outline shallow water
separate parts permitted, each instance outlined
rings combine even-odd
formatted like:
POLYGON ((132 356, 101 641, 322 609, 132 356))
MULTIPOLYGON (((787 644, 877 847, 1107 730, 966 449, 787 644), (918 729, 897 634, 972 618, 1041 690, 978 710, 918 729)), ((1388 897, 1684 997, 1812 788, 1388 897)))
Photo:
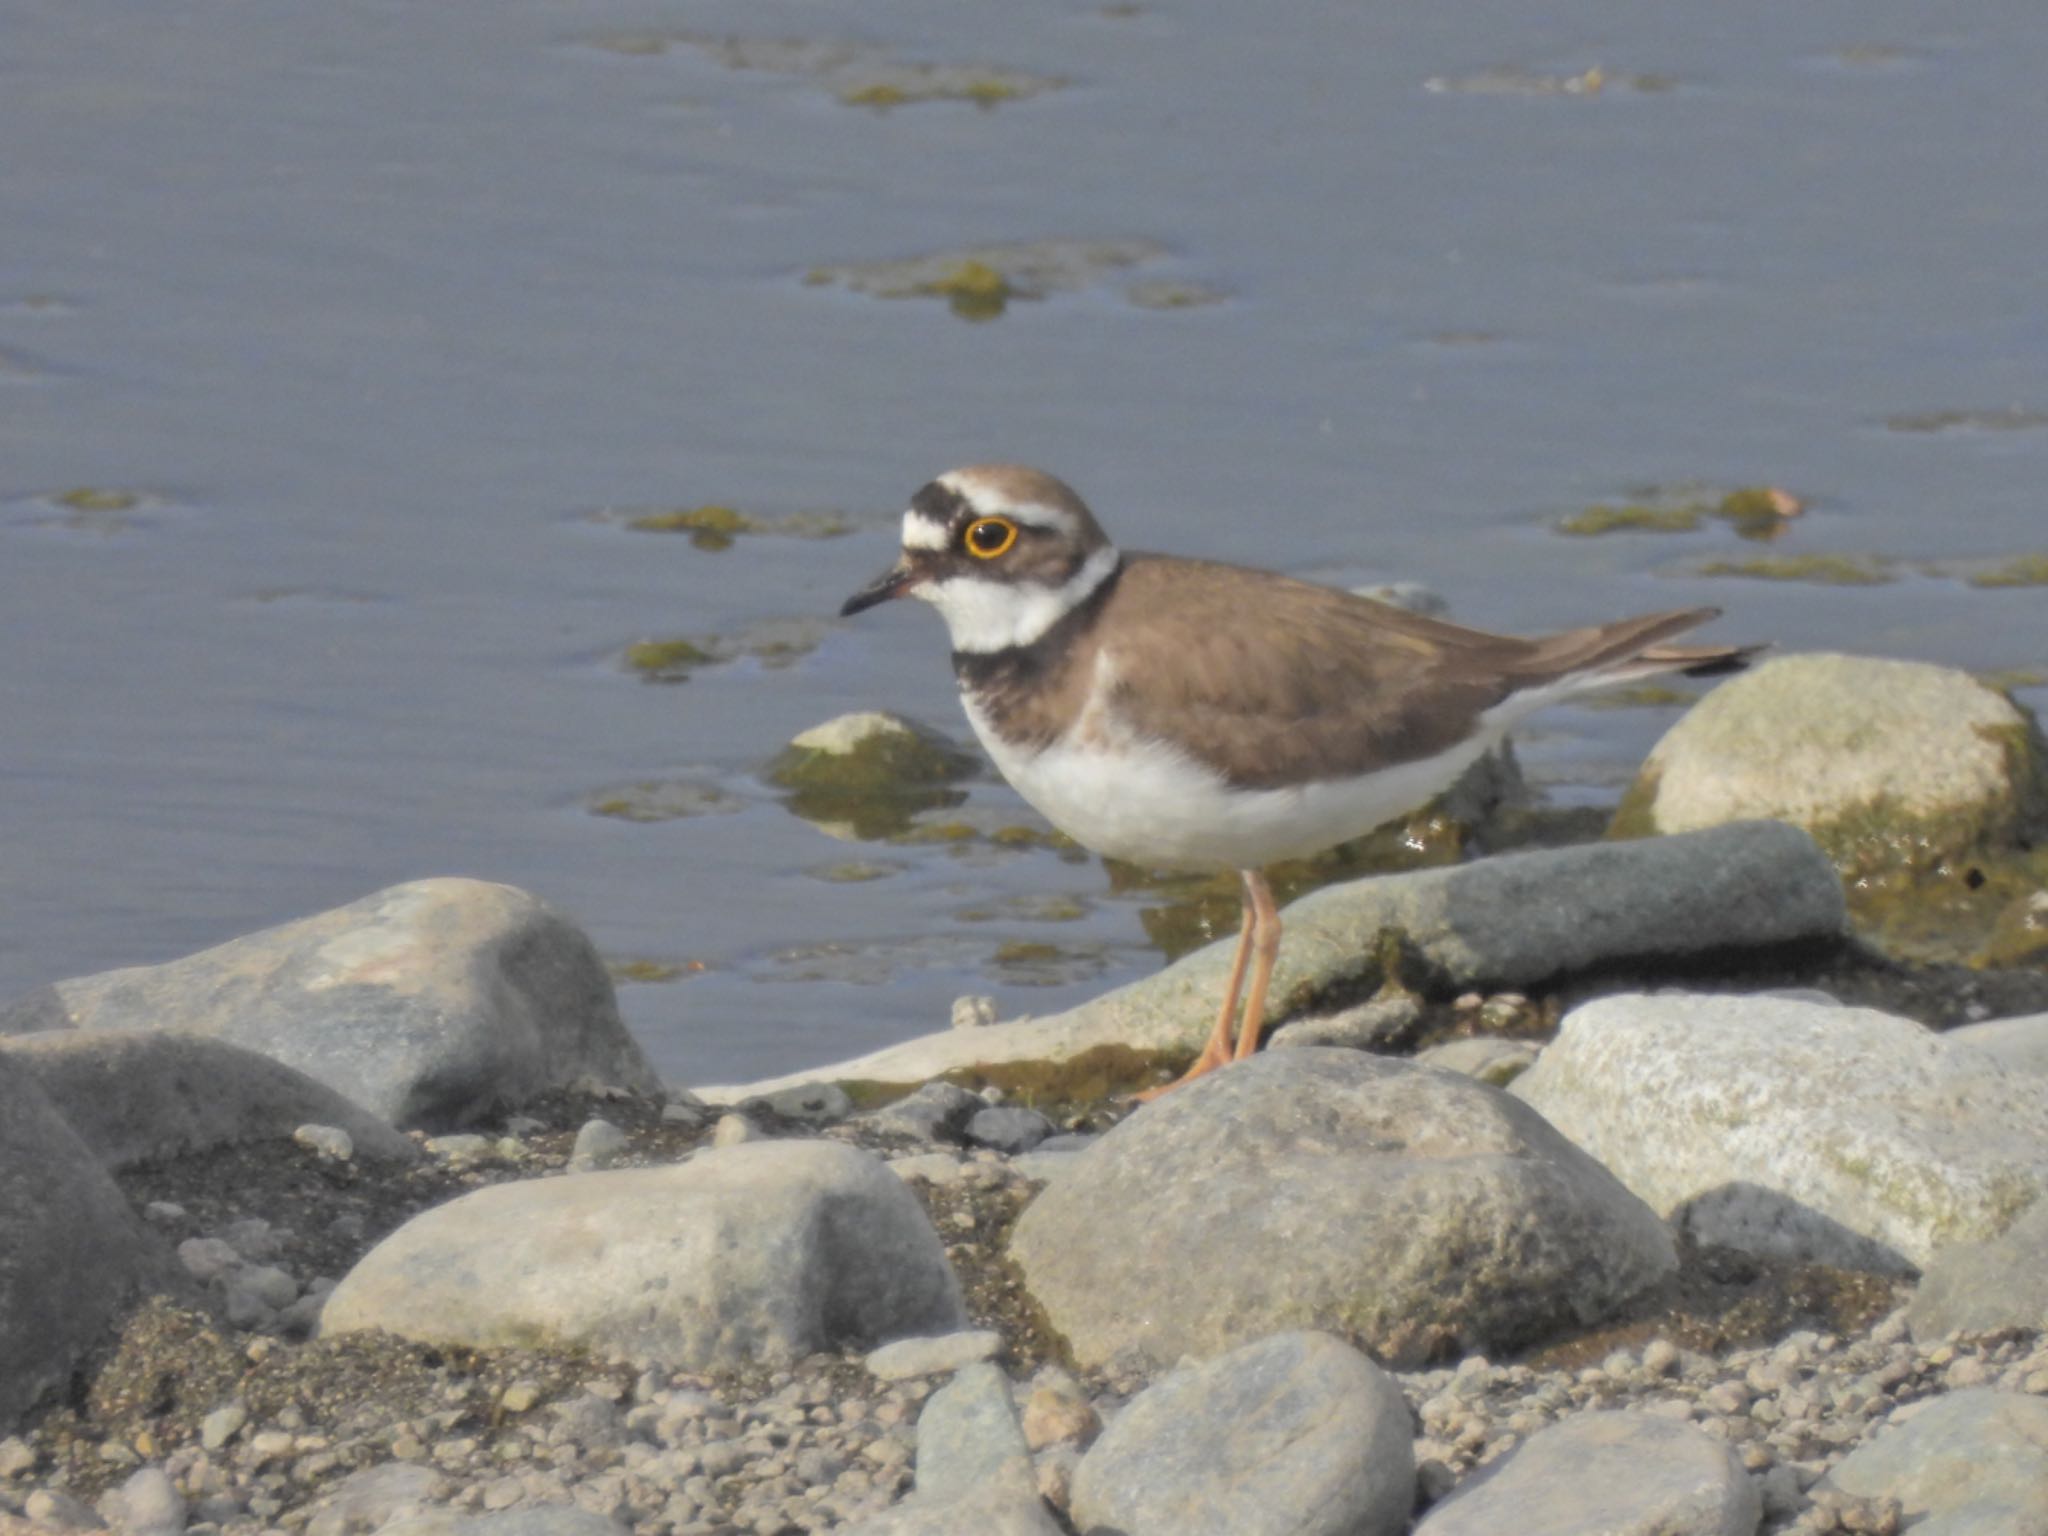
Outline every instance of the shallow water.
MULTIPOLYGON (((744 657, 651 687, 619 667, 627 643, 825 615, 887 559, 903 498, 936 470, 994 456, 1043 463, 1078 484, 1123 543, 1251 561, 1331 580, 1421 579, 1471 623, 1532 630, 1699 601, 1729 609, 1715 633, 2009 670, 2048 668, 2048 596, 1966 582, 1975 565, 2048 548, 2048 312, 2041 307, 2048 26, 2028 0, 1983 3, 1467 4, 1408 14, 1334 5, 1271 20, 1212 0, 1061 7, 616 3, 262 8, 229 1, 13 0, 0 45, 0 891, 0 997, 67 974, 159 960, 426 873, 469 873, 529 886, 584 920, 608 954, 704 969, 621 991, 628 1017, 672 1076, 707 1081, 789 1069, 941 1025, 956 993, 995 992, 1005 1012, 1052 1009, 1156 965, 1133 898, 1053 853, 844 846, 786 812, 753 774, 790 734, 848 706, 896 708, 963 735, 933 615, 889 609, 840 626, 787 666, 744 657), (1047 238, 1155 242, 1160 254, 976 324, 934 299, 887 300, 804 278, 816 268, 1047 238), (1690 533, 1560 537, 1557 520, 1640 484, 1783 485, 1809 508, 1768 550, 1713 521, 1690 533), (844 538, 742 537, 720 552, 594 514, 710 503, 765 516, 838 511, 858 528, 844 538), (1065 85, 1019 101, 845 105, 893 64, 990 66, 1065 85), (737 809, 654 824, 591 815, 593 795, 676 776, 724 788, 737 809), (1831 552, 1889 560, 1887 585, 1833 586, 1703 575, 1710 562, 1831 552), (863 44, 826 62, 721 46, 729 38, 863 44), (1129 295, 1154 279, 1221 302, 1149 309, 1129 295), (817 877, 849 859, 883 866, 861 884, 817 877), (1075 946, 1069 966, 1012 947, 1075 946)), ((1611 797, 1672 711, 1558 711, 1524 742, 1524 761, 1568 798, 1611 797)), ((968 809, 998 824, 1028 820, 1001 785, 978 786, 968 809)))

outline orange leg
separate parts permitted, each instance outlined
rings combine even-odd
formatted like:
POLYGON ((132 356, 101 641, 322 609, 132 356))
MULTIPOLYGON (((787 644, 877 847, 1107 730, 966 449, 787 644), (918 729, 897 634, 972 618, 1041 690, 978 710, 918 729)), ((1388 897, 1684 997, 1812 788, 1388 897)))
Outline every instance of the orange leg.
POLYGON ((1262 875, 1255 871, 1241 871, 1244 893, 1240 934, 1215 1026, 1201 1052, 1180 1079, 1133 1095, 1138 1102, 1147 1102, 1182 1084, 1248 1054, 1256 1048, 1263 1012, 1264 999, 1278 943, 1279 921, 1271 893, 1262 875), (1252 987, 1243 1030, 1234 1028, 1248 963, 1251 967, 1252 987))
POLYGON ((1280 943, 1281 921, 1271 890, 1262 872, 1249 869, 1242 872, 1255 957, 1245 1007, 1244 1020, 1237 1039, 1234 1060, 1244 1060, 1258 1049, 1263 1028, 1265 1002, 1280 943))

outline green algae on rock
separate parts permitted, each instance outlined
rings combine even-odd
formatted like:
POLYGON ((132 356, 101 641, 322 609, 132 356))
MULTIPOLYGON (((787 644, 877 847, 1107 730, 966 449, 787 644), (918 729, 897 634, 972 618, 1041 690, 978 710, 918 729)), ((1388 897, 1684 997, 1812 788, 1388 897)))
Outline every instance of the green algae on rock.
POLYGON ((805 538, 832 538, 853 532, 853 522, 838 513, 800 512, 774 517, 747 513, 725 504, 712 503, 699 506, 599 515, 620 517, 629 531, 686 535, 694 547, 717 553, 731 548, 740 537, 760 535, 805 538))
POLYGON ((786 791, 789 810, 835 835, 866 840, 904 833, 918 813, 959 804, 966 796, 955 785, 979 772, 979 760, 930 728, 878 711, 839 716, 795 737, 766 771, 767 780, 786 791))
POLYGON ((1064 79, 991 66, 902 60, 873 44, 839 40, 719 36, 682 30, 644 32, 604 32, 585 38, 586 45, 627 58, 657 58, 681 48, 689 48, 732 70, 810 78, 831 91, 847 106, 884 110, 925 103, 965 103, 987 109, 1060 89, 1064 79))
POLYGON ((2048 873, 2048 854, 2036 851, 2048 828, 2048 748, 2032 715, 2005 694, 1964 673, 1923 663, 1819 654, 1777 658, 1718 688, 1660 740, 1616 812, 1609 835, 1626 837, 1691 830, 1760 816, 1803 826, 1827 852, 1846 880, 1852 916, 1864 932, 1894 951, 1916 958, 1965 958, 1979 955, 1999 912, 2016 894, 2048 873))
POLYGON ((704 780, 673 779, 644 781, 601 791, 589 797, 585 804, 592 814, 613 819, 637 822, 659 822, 707 815, 728 814, 743 809, 747 802, 740 796, 704 780))
POLYGON ((1762 556, 1741 560, 1712 560, 1697 567, 1692 574, 1707 577, 1725 577, 1838 586, 1861 586, 1889 584, 1898 578, 1891 562, 1879 556, 1838 553, 1811 553, 1799 555, 1762 556))
POLYGON ((803 280, 810 286, 836 285, 869 297, 893 299, 944 297, 963 318, 982 320, 1000 314, 1011 301, 1039 301, 1056 292, 1077 292, 1104 285, 1116 272, 1165 258, 1165 248, 1150 240, 1094 240, 1052 239, 977 245, 905 259, 817 266, 803 280))
POLYGON ((1573 536, 1595 536, 1618 532, 1678 533, 1696 531, 1710 519, 1730 523, 1741 538, 1762 541, 1774 540, 1803 509, 1802 500, 1777 486, 1746 486, 1720 494, 1700 485, 1654 486, 1637 487, 1620 503, 1594 503, 1556 524, 1558 532, 1573 536))
POLYGON ((1981 588, 2004 588, 2048 586, 2048 553, 2029 553, 2010 557, 1997 565, 1971 573, 1965 578, 1969 585, 1981 588))
POLYGON ((652 682, 675 682, 684 680, 694 668, 715 661, 716 657, 697 643, 682 637, 662 640, 644 640, 629 644, 623 654, 624 665, 652 682))

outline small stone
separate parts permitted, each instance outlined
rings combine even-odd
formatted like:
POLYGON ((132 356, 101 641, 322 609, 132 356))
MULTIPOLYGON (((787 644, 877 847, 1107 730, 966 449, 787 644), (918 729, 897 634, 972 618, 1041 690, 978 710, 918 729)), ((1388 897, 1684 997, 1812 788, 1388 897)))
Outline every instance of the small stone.
POLYGON ((1642 1360, 1643 1369, 1653 1376, 1664 1377, 1674 1373, 1680 1362, 1680 1350, 1668 1340, 1658 1338, 1650 1341, 1643 1349, 1642 1360))
POLYGON ((218 1237, 187 1238, 177 1246, 178 1257, 193 1278, 203 1283, 220 1278, 241 1262, 241 1257, 231 1245, 218 1237))
POLYGON ((147 1203, 144 1207, 143 1213, 146 1219, 157 1225, 170 1225, 184 1220, 188 1214, 184 1206, 170 1201, 155 1200, 147 1203))
POLYGON ((32 1469, 36 1463, 36 1454, 26 1441, 17 1436, 11 1436, 0 1440, 0 1479, 13 1479, 32 1469))
POLYGON ((988 1027, 996 1022, 997 1012, 995 998, 982 995, 967 995, 955 999, 951 1006, 951 1027, 957 1029, 988 1027))
POLYGON ((538 1384, 530 1380, 522 1379, 507 1386, 499 1397, 500 1406, 507 1412, 517 1414, 529 1412, 541 1400, 541 1390, 538 1384))
POLYGON ((208 1451, 219 1450, 235 1437, 248 1422, 249 1414, 246 1404, 237 1398, 208 1413, 201 1422, 200 1436, 202 1447, 208 1451))
POLYGON ((1001 1335, 991 1330, 964 1330, 948 1334, 900 1339, 871 1351, 863 1360, 869 1372, 879 1380, 894 1381, 955 1372, 967 1364, 990 1359, 1001 1349, 1001 1335))
POLYGON ((353 1139, 347 1131, 338 1127, 309 1123, 298 1126, 291 1135, 295 1143, 312 1151, 317 1155, 336 1161, 348 1161, 353 1158, 355 1150, 353 1139))
POLYGON ((123 1482, 117 1495, 118 1511, 116 1523, 125 1536, 174 1536, 184 1530, 187 1516, 186 1501, 161 1466, 142 1466, 123 1482))
POLYGON ((1101 1428, 1101 1420, 1095 1408, 1077 1382, 1065 1372, 1048 1372, 1031 1391, 1022 1409, 1021 1422, 1027 1445, 1035 1452, 1060 1444, 1085 1446, 1101 1428))
POLYGON ((601 1118, 592 1118, 579 1128, 572 1147, 568 1167, 571 1173, 591 1172, 610 1167, 619 1162, 630 1146, 630 1138, 618 1125, 601 1118))
POLYGON ((802 1084, 767 1095, 763 1102, 775 1116, 813 1126, 834 1124, 851 1114, 853 1106, 848 1093, 836 1082, 802 1084))
POLYGON ((479 1134, 464 1133, 427 1138, 424 1148, 430 1153, 451 1163, 475 1162, 489 1156, 493 1149, 492 1139, 479 1134))
POLYGON ((1020 1106, 1003 1105, 980 1109, 969 1118, 964 1133, 969 1142, 1007 1153, 1021 1153, 1029 1150, 1045 1140, 1053 1133, 1053 1127, 1047 1118, 1035 1110, 1020 1106))
POLYGON ((722 1148, 763 1139, 765 1134, 754 1122, 744 1115, 736 1112, 728 1112, 719 1118, 712 1133, 711 1145, 722 1148))

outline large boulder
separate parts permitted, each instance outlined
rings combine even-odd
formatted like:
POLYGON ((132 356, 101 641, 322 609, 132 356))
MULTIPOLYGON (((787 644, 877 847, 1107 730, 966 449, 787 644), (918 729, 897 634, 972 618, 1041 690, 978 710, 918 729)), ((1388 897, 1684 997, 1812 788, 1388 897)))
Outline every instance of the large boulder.
MULTIPOLYGON (((1369 993, 1383 981, 1381 933, 1398 928, 1412 953, 1448 989, 1527 987, 1586 970, 1734 950, 1839 939, 1845 930, 1844 898, 1838 875, 1812 839, 1788 825, 1758 822, 1681 837, 1535 851, 1326 887, 1288 906, 1267 1012, 1270 1023, 1325 997, 1369 993)), ((1235 945, 1235 938, 1210 945, 1157 973, 1054 1016, 933 1034, 841 1063, 749 1085, 698 1088, 705 1098, 729 1103, 820 1078, 918 1084, 952 1071, 1020 1062, 1069 1062, 1098 1053, 1194 1053, 1210 1028, 1235 945)))
POLYGON ((344 907, 247 936, 176 961, 64 980, 0 1011, 0 1035, 48 1030, 168 1030, 219 1038, 292 1066, 398 1127, 446 1128, 552 1088, 590 1079, 653 1092, 659 1080, 620 1020, 610 978, 586 935, 538 898, 508 886, 447 877, 394 886, 344 907))
POLYGON ((1760 1493, 1729 1446, 1688 1424, 1646 1413, 1588 1412, 1558 1422, 1468 1479, 1420 1523, 1414 1536, 1492 1536, 1511 1531, 1522 1536, 1753 1536, 1761 1517, 1760 1493))
POLYGON ((1567 1326, 1597 1321, 1676 1267, 1674 1244, 1661 1219, 1518 1100, 1461 1075, 1348 1051, 1314 1047, 1259 1056, 1199 1080, 1140 1110, 1083 1152, 1024 1212, 1010 1243, 1030 1290, 1082 1363, 1154 1370, 1288 1329, 1322 1329, 1357 1338, 1391 1361, 1413 1363, 1453 1346, 1491 1351, 1531 1343, 1567 1326))
POLYGON ((1972 1048, 1954 1045, 1914 1022, 1877 1012, 1774 997, 1619 995, 1589 1003, 1566 1016, 1556 1039, 1510 1089, 1609 1169, 1631 1190, 1702 1240, 1777 1257, 1894 1271, 1924 1266, 1948 1244, 1994 1237, 2048 1189, 2048 1096, 1972 1048))
POLYGON ((1687 712, 1655 746, 1617 814, 1617 830, 1633 833, 1691 831, 1735 821, 1771 817, 1809 830, 1846 867, 1862 873, 1904 859, 1926 862, 1990 843, 2005 843, 2039 825, 2048 811, 2043 778, 2048 762, 2037 725, 2005 693, 1965 672, 1924 663, 1814 652, 1775 658, 1723 684, 1687 712))
POLYGON ((116 1169, 248 1142, 289 1140, 298 1127, 310 1123, 336 1127, 348 1133, 356 1155, 372 1161, 405 1162, 420 1155, 413 1142, 348 1098, 278 1061, 215 1039, 150 1031, 60 1031, 0 1038, 0 1055, 36 1081, 64 1118, 107 1167, 116 1169))
POLYGON ((589 1173, 487 1187, 416 1216, 367 1254, 331 1293, 321 1317, 324 1334, 374 1328, 428 1342, 482 1346, 570 1346, 692 1370, 721 1370, 792 1361, 817 1350, 868 1347, 891 1338, 964 1328, 961 1294, 930 1221, 902 1181, 874 1157, 840 1143, 764 1140, 707 1151, 674 1166, 589 1173))
POLYGON ((1618 809, 1611 831, 1618 837, 1689 831, 1763 816, 1809 830, 1847 878, 1851 913, 1859 929, 1889 951, 1926 960, 2019 964, 2042 942, 2027 904, 2048 880, 2048 748, 2033 717, 1998 689, 1965 672, 1922 663, 1828 654, 1780 657, 1724 684, 1691 709, 1655 747, 1618 809))
POLYGON ((1992 1390, 1966 1390, 1894 1411, 1892 1427, 1856 1448, 1823 1478, 1818 1486, 1866 1499, 1889 1498, 1899 1500, 1903 1526, 1917 1536, 2039 1536, 2048 1531, 2048 1400, 1992 1390))
POLYGON ((86 1352, 109 1337, 109 1328, 130 1304, 155 1290, 183 1296, 188 1288, 166 1243, 142 1226, 94 1154, 55 1110, 34 1080, 9 1057, 0 1054, 0 1433, 46 1394, 62 1386, 86 1352))
POLYGON ((1131 1401, 1082 1460, 1074 1478, 1071 1512, 1077 1531, 1123 1536, 1395 1536, 1406 1528, 1415 1488, 1411 1420, 1402 1392, 1393 1379, 1339 1339, 1315 1332, 1290 1332, 1260 1340, 1156 1383, 1131 1401))
POLYGON ((1915 1342, 1932 1343, 1953 1334, 1988 1333, 2007 1330, 2048 1332, 2048 1199, 2036 1203, 2002 1234, 1983 1242, 1958 1243, 1942 1249, 1926 1267, 1906 1314, 1915 1342))

